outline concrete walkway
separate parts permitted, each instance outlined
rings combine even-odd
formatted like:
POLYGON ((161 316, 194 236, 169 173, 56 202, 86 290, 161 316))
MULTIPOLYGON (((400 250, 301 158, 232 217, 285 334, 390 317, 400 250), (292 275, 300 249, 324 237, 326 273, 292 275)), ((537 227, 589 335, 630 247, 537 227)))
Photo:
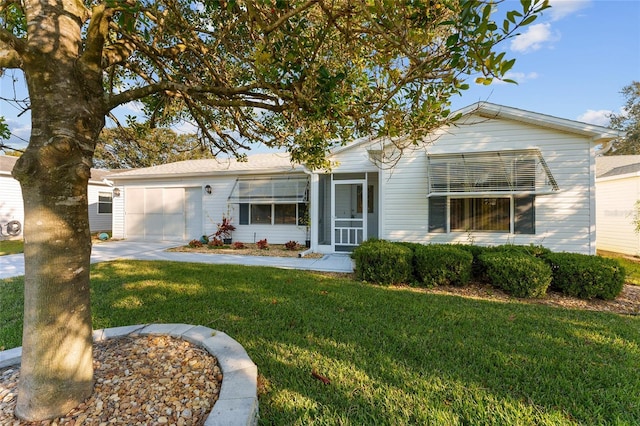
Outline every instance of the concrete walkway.
MULTIPOLYGON (((349 273, 353 272, 354 264, 348 254, 336 254, 326 255, 321 258, 306 258, 259 256, 174 252, 167 252, 166 249, 180 245, 175 242, 147 242, 122 240, 98 243, 94 244, 91 257, 91 263, 95 263, 120 259, 158 260, 215 264, 226 264, 275 267, 277 268, 349 273)), ((24 258, 22 254, 0 256, 0 279, 24 275, 24 258)))

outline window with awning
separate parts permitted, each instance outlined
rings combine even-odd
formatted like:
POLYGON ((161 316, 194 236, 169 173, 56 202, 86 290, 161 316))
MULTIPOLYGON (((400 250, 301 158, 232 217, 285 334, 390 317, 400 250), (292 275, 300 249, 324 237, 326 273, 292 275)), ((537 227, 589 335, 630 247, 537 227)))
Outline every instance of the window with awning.
POLYGON ((428 154, 428 196, 488 194, 548 194, 560 190, 540 151, 536 149, 523 150, 501 151, 476 153, 428 154))
POLYGON ((245 178, 238 178, 228 199, 229 203, 250 203, 254 204, 261 203, 305 203, 308 199, 308 180, 307 176, 298 176, 294 177, 245 178))

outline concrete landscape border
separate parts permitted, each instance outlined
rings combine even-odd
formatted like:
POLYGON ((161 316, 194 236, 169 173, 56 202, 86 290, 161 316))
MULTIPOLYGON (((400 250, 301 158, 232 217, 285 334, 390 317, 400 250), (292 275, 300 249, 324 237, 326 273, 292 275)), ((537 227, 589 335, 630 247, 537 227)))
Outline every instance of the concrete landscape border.
MULTIPOLYGON (((165 335, 186 340, 205 349, 212 355, 216 357, 223 374, 223 379, 219 397, 206 419, 205 426, 254 426, 258 424, 259 411, 257 393, 257 368, 241 345, 225 333, 206 327, 187 324, 143 324, 95 330, 93 335, 96 342, 111 338, 140 335, 165 335)), ((21 360, 22 348, 20 347, 0 352, 0 368, 20 364, 21 360)))

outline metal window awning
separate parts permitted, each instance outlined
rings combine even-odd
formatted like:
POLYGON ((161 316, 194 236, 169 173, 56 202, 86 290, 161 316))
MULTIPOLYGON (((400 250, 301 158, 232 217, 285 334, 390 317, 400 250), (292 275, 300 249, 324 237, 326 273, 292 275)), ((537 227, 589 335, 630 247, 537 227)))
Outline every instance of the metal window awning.
POLYGON ((307 202, 308 198, 308 177, 304 176, 285 176, 281 177, 257 178, 238 178, 228 199, 229 203, 300 203, 307 202))
POLYGON ((559 190, 557 183, 539 150, 535 149, 521 150, 498 151, 475 153, 438 154, 428 154, 428 196, 458 195, 541 194, 549 194, 559 190))

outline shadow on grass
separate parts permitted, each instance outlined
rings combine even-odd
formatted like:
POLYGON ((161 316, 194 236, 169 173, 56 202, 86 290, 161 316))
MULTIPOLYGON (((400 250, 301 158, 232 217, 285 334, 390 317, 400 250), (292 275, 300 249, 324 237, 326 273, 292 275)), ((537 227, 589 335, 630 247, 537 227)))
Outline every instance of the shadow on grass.
POLYGON ((640 382, 637 378, 637 367, 640 363, 640 319, 609 314, 561 309, 544 306, 474 300, 378 287, 301 271, 235 266, 122 261, 95 265, 92 274, 92 299, 95 328, 154 322, 199 324, 223 331, 241 343, 259 368, 261 423, 268 424, 634 424, 640 421, 640 382), (312 370, 332 381, 327 386, 312 376, 312 370))

